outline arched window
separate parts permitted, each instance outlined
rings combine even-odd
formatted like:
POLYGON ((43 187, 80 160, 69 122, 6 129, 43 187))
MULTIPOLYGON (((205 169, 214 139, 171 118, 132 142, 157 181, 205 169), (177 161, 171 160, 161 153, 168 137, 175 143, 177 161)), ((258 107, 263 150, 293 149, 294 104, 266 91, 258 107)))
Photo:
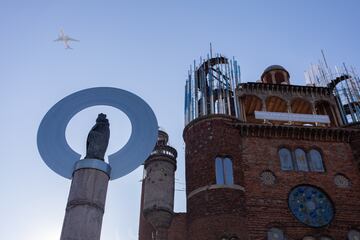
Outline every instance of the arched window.
POLYGON ((232 163, 231 159, 226 157, 226 158, 217 157, 215 160, 216 180, 216 184, 228 185, 232 185, 233 183, 233 170, 232 163))
POLYGON ((316 238, 312 236, 306 236, 301 240, 316 240, 316 238))
POLYGON ((323 172, 325 171, 324 169, 322 157, 320 152, 314 149, 311 149, 309 153, 309 163, 311 171, 319 172, 323 172))
POLYGON ((293 164, 292 156, 290 150, 289 150, 286 148, 281 148, 278 153, 279 153, 279 156, 281 165, 281 169, 284 170, 292 170, 294 169, 293 164))
POLYGON ((332 240, 332 238, 328 236, 322 236, 321 235, 320 240, 332 240))
POLYGON ((347 235, 347 239, 350 240, 360 240, 360 232, 356 230, 353 229, 349 231, 347 235))
POLYGON ((284 234, 282 230, 277 228, 271 228, 267 233, 267 240, 283 240, 285 239, 284 234))
POLYGON ((307 160, 307 159, 305 151, 299 148, 295 150, 295 154, 297 169, 299 171, 309 171, 307 160))

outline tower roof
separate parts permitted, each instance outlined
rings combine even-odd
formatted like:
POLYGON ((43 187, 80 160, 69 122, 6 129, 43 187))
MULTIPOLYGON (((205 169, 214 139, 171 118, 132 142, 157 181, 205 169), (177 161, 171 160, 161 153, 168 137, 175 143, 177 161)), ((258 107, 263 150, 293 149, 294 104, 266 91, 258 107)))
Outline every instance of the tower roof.
POLYGON ((265 74, 271 71, 276 70, 280 70, 285 71, 288 75, 290 78, 290 74, 289 73, 283 66, 279 65, 271 65, 267 67, 264 71, 261 76, 261 80, 265 74))

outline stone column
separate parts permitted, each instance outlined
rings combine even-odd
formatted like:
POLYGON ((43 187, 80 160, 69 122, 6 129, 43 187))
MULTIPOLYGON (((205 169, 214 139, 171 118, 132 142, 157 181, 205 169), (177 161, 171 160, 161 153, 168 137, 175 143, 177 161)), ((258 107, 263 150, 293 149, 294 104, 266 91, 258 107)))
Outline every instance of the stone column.
MULTIPOLYGON (((292 113, 291 100, 287 100, 286 104, 287 102, 287 110, 289 114, 292 113)), ((294 123, 292 121, 287 121, 289 122, 286 124, 291 125, 294 123)))
POLYGON ((103 161, 94 159, 85 159, 77 162, 74 172, 69 195, 60 240, 100 240, 101 229, 106 197, 107 190, 110 173, 110 166, 103 161))
MULTIPOLYGON (((316 107, 315 102, 311 101, 313 102, 311 102, 313 115, 316 115, 317 114, 317 110, 316 107)), ((318 126, 318 122, 315 122, 315 126, 318 126)))
MULTIPOLYGON (((262 111, 265 112, 267 111, 266 104, 266 99, 264 98, 262 98, 262 111)), ((264 124, 269 122, 268 121, 267 119, 263 119, 263 122, 264 124)))
POLYGON ((289 81, 288 77, 286 72, 283 71, 282 73, 284 78, 284 81, 288 84, 290 84, 289 81))
POLYGON ((274 84, 276 84, 275 72, 273 70, 272 72, 270 72, 273 85, 274 84))

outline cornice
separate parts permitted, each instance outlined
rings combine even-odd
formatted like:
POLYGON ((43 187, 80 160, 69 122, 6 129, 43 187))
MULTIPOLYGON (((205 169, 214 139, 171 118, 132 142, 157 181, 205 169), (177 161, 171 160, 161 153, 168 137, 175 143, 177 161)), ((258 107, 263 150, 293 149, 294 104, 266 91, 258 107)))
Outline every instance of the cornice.
POLYGON ((240 135, 246 137, 258 137, 281 138, 285 138, 299 140, 315 141, 336 142, 350 142, 352 137, 359 134, 360 132, 359 130, 346 128, 334 128, 316 127, 294 126, 289 126, 279 125, 279 126, 260 124, 255 124, 237 123, 232 125, 239 129, 240 135))
POLYGON ((237 86, 237 92, 239 92, 239 95, 243 95, 241 93, 245 94, 251 92, 268 92, 270 91, 284 93, 296 93, 304 95, 310 95, 327 96, 331 95, 331 91, 330 88, 326 87, 304 86, 298 85, 276 84, 261 83, 253 82, 250 82, 246 83, 242 83, 237 86))

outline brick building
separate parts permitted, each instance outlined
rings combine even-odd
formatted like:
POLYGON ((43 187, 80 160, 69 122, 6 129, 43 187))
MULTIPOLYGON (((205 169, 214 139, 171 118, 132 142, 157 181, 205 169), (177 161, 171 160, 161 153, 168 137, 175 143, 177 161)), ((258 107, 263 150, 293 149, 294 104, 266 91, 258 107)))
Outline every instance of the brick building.
POLYGON ((146 174, 143 181, 139 234, 139 240, 167 239, 172 240, 224 240, 228 239, 275 240, 289 239, 318 240, 341 239, 360 240, 360 131, 357 119, 349 124, 347 115, 357 111, 356 106, 347 104, 347 109, 335 93, 335 87, 339 82, 349 80, 346 76, 336 78, 327 87, 291 85, 289 72, 281 66, 275 65, 268 67, 257 82, 240 83, 240 70, 235 61, 218 55, 205 60, 190 73, 186 86, 185 103, 185 125, 183 136, 185 143, 186 191, 187 213, 173 213, 174 189, 174 172, 176 168, 176 150, 167 145, 167 133, 159 131, 159 140, 152 154, 144 165, 146 174))

